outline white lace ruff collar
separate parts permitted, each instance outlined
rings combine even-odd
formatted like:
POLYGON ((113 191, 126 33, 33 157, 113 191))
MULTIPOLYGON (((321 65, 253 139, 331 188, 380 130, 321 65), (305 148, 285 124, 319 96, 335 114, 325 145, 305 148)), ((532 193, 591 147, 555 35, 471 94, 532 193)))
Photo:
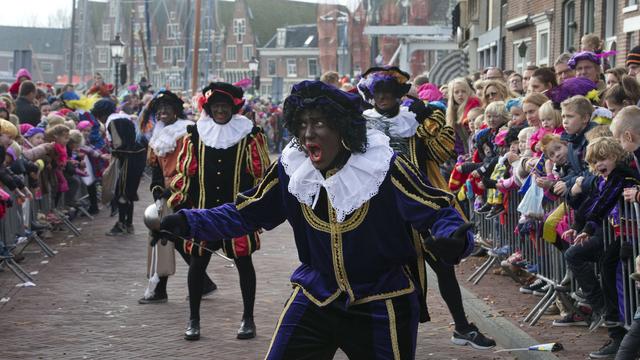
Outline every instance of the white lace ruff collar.
POLYGON ((398 113, 395 117, 389 118, 377 112, 375 108, 364 111, 363 116, 367 119, 389 122, 389 135, 393 137, 398 137, 405 138, 412 137, 416 132, 419 125, 416 119, 416 114, 408 110, 408 107, 404 106, 400 106, 400 109, 398 113))
POLYGON ((207 146, 217 149, 226 149, 236 144, 251 132, 253 128, 253 122, 246 117, 238 114, 232 116, 231 120, 227 123, 223 125, 217 123, 203 111, 201 117, 196 123, 197 128, 200 140, 207 146))
POLYGON ((179 119, 171 125, 165 126, 164 122, 158 121, 155 125, 152 136, 149 142, 149 145, 153 150, 156 155, 161 157, 174 151, 176 146, 177 140, 186 134, 187 130, 187 126, 193 124, 193 122, 189 120, 179 119))
POLYGON ((389 144, 389 137, 376 130, 367 130, 368 147, 365 153, 352 154, 345 165, 331 177, 325 179, 319 170, 313 167, 311 160, 291 142, 284 149, 281 156, 281 162, 289 179, 288 191, 297 198, 300 202, 314 208, 317 201, 322 187, 324 187, 328 195, 331 205, 336 212, 337 222, 343 222, 347 215, 351 214, 378 193, 379 188, 385 179, 390 166, 390 161, 394 153, 389 144))

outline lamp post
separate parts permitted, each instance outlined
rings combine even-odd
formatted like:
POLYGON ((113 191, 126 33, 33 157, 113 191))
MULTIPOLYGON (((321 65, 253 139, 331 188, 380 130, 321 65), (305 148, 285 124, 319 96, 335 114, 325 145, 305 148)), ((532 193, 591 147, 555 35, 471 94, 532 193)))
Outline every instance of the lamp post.
POLYGON ((251 94, 254 95, 256 94, 255 83, 256 74, 259 66, 259 64, 258 60, 254 57, 250 60, 248 65, 249 67, 251 79, 251 94))
POLYGON ((116 34, 115 39, 109 43, 111 56, 112 59, 115 64, 115 95, 117 96, 118 91, 119 75, 119 66, 120 62, 123 58, 125 45, 121 40, 119 34, 116 34))

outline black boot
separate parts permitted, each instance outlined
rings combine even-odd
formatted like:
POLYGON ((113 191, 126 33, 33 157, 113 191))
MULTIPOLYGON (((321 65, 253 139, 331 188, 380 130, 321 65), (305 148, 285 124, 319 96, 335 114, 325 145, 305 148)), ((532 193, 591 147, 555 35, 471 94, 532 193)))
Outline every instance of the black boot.
POLYGON ((250 339, 255 337, 256 335, 256 327, 253 318, 245 318, 247 319, 243 319, 237 333, 237 339, 250 339))
POLYGON ((187 328, 184 334, 185 341, 186 340, 194 341, 200 339, 200 325, 199 320, 191 319, 193 320, 189 320, 187 328))

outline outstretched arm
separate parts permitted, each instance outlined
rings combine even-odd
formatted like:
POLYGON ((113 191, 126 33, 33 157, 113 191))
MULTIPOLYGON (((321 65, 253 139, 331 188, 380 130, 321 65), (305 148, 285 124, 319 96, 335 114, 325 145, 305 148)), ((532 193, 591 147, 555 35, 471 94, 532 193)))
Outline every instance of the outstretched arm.
POLYGON ((284 209, 282 191, 279 182, 278 173, 279 163, 274 163, 267 171, 265 176, 259 184, 252 189, 238 195, 235 203, 229 203, 212 209, 200 209, 182 210, 178 213, 184 216, 189 227, 189 233, 196 241, 203 240, 220 240, 226 238, 238 237, 262 228, 271 230, 286 220, 286 215, 284 209))

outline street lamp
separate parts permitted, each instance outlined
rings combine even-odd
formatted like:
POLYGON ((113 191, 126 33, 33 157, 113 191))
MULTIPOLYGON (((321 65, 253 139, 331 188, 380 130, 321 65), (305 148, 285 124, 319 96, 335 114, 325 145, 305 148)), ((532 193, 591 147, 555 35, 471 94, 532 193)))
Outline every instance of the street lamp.
POLYGON ((259 64, 258 60, 254 57, 252 57, 252 58, 248 65, 249 67, 252 84, 251 87, 252 91, 251 92, 252 95, 255 95, 256 91, 255 90, 255 81, 256 75, 259 65, 259 64))
POLYGON ((116 34, 115 39, 109 42, 111 57, 115 64, 115 95, 117 96, 118 91, 119 73, 119 62, 123 59, 125 44, 121 40, 119 34, 116 34))

